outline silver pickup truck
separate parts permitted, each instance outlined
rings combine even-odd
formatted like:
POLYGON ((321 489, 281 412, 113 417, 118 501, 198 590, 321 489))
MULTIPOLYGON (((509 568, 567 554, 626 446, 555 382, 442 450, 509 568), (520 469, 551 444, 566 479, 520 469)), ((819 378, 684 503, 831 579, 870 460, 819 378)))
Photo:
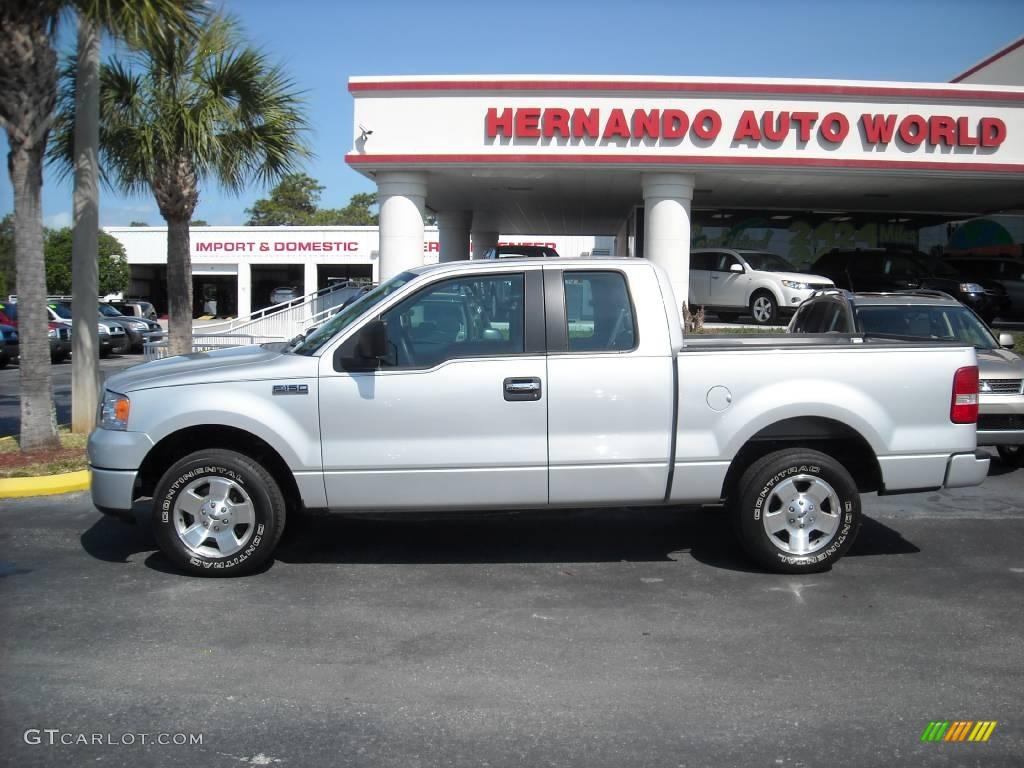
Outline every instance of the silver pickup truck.
POLYGON ((93 502, 104 512, 130 517, 137 498, 153 497, 148 519, 162 551, 184 571, 222 577, 250 571, 271 559, 289 513, 305 508, 332 511, 463 510, 697 504, 723 501, 743 547, 756 562, 774 571, 797 573, 827 569, 851 546, 861 520, 861 492, 919 491, 980 484, 990 460, 975 454, 978 378, 973 347, 907 343, 863 345, 849 337, 821 336, 737 339, 683 339, 677 300, 665 273, 647 260, 553 259, 458 262, 414 269, 383 283, 313 332, 292 342, 192 354, 139 365, 107 380, 98 428, 89 439, 93 502))

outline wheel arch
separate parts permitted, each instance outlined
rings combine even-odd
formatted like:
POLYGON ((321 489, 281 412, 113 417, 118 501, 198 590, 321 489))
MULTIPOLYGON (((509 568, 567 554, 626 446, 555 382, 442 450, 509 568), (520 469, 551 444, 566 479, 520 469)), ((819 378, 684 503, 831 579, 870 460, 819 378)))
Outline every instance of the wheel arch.
POLYGON ((818 416, 803 416, 779 420, 761 429, 746 441, 732 459, 721 489, 721 498, 728 498, 731 490, 735 489, 744 471, 761 457, 782 449, 813 449, 828 455, 844 466, 851 475, 862 493, 878 491, 882 486, 881 469, 874 451, 869 443, 856 429, 836 420, 818 416))
POLYGON ((190 426, 168 434, 155 444, 143 461, 139 470, 139 494, 145 496, 151 496, 163 473, 173 464, 185 456, 200 449, 228 449, 244 455, 263 466, 277 482, 288 504, 288 512, 302 507, 302 498, 293 473, 281 455, 265 440, 243 429, 219 424, 203 424, 190 426))
POLYGON ((777 287, 774 281, 764 278, 760 278, 750 288, 747 298, 747 306, 749 307, 756 295, 762 292, 771 294, 778 307, 783 307, 783 297, 781 289, 777 287))

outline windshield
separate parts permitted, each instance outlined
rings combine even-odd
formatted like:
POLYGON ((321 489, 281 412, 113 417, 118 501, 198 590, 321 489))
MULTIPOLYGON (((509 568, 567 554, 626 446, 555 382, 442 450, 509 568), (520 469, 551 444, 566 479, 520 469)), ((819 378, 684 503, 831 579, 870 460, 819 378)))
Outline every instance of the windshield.
POLYGON ((961 306, 859 306, 855 311, 859 331, 865 334, 940 341, 957 341, 982 349, 996 349, 998 345, 995 339, 983 323, 969 310, 961 306))
POLYGON ((63 304, 50 304, 49 307, 55 312, 57 316, 63 319, 71 319, 72 316, 71 308, 63 304))
POLYGON ((795 272, 799 271, 795 266, 782 257, 775 254, 764 252, 741 252, 741 256, 753 270, 762 271, 772 271, 795 272))
POLYGON ((328 320, 304 338, 300 339, 289 351, 298 354, 310 356, 317 352, 320 348, 357 318, 416 277, 413 272, 403 272, 378 286, 339 311, 328 320))
POLYGON ((98 305, 100 314, 110 317, 115 317, 120 316, 121 313, 117 311, 114 307, 102 303, 98 305))

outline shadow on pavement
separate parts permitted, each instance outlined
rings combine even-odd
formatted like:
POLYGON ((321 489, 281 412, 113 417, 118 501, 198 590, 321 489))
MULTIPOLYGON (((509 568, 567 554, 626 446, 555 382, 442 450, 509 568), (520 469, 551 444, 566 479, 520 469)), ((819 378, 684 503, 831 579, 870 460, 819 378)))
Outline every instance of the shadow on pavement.
POLYGON ((139 525, 98 513, 98 518, 94 524, 80 536, 80 541, 84 550, 94 558, 113 563, 128 563, 131 556, 156 549, 156 545, 147 531, 139 525))
POLYGON ((991 462, 988 477, 993 477, 1000 476, 1012 473, 1016 471, 1020 471, 1024 474, 1021 467, 1016 466, 1003 461, 998 455, 994 455, 991 462))
MULTIPOLYGON (((620 509, 505 512, 452 515, 398 514, 388 516, 292 515, 274 559, 285 563, 392 564, 656 562, 691 558, 713 567, 742 572, 761 572, 743 556, 721 509, 620 509)), ((158 550, 150 535, 138 525, 103 516, 81 535, 82 548, 92 557, 112 563, 126 563, 138 553, 150 553, 144 564, 163 573, 179 573, 158 550)), ((865 518, 859 536, 846 557, 911 554, 921 551, 898 532, 873 519, 865 518)))

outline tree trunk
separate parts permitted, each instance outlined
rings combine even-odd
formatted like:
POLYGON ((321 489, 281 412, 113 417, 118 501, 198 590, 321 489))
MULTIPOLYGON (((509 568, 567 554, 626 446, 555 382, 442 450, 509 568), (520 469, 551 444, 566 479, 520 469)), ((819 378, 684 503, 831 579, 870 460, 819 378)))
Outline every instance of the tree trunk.
POLYGON ((17 268, 20 351, 20 390, 21 420, 20 443, 22 452, 59 447, 53 402, 46 305, 46 289, 43 253, 43 234, 41 204, 42 167, 46 133, 43 140, 14 144, 9 155, 9 170, 14 190, 16 264, 17 268))
POLYGON ((181 219, 167 218, 168 229, 167 282, 169 305, 169 351, 171 355, 186 354, 192 351, 193 294, 190 249, 189 218, 181 219))
POLYGON ((72 338, 72 432, 87 433, 94 429, 100 389, 99 354, 96 303, 98 296, 98 215, 99 73, 100 39, 97 24, 80 14, 78 21, 77 64, 74 141, 74 227, 72 247, 72 308, 74 332, 72 338))

